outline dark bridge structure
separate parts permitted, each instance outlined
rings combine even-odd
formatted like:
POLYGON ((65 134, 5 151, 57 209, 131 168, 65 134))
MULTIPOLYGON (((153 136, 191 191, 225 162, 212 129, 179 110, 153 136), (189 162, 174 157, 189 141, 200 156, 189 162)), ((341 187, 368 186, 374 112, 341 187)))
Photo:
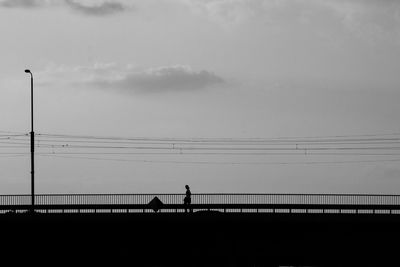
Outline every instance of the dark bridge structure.
MULTIPOLYGON (((400 195, 378 195, 356 194, 193 194, 191 208, 195 211, 216 211, 226 213, 327 213, 332 214, 337 213, 354 214, 400 214, 400 195)), ((183 203, 184 194, 44 194, 35 196, 35 203, 34 208, 36 212, 41 213, 140 213, 153 212, 155 207, 158 212, 180 213, 185 211, 183 203), (160 206, 154 207, 151 202, 155 197, 161 200, 160 206)), ((0 195, 0 212, 27 212, 32 208, 31 201, 31 195, 0 195)))
POLYGON ((23 252, 32 256, 42 255, 41 259, 83 261, 90 263, 126 263, 139 266, 365 266, 400 265, 399 247, 400 239, 400 195, 332 194, 193 194, 191 208, 194 212, 186 212, 183 203, 184 194, 47 194, 35 196, 34 214, 31 207, 31 195, 0 195, 0 226, 6 230, 3 238, 4 250, 11 255, 20 255, 22 243, 41 240, 43 245, 27 246, 23 252))

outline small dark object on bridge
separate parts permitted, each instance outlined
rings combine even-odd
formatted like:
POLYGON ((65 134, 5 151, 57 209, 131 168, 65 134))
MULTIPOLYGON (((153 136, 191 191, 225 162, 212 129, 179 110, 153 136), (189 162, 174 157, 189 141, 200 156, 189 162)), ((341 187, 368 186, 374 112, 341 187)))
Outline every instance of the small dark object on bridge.
POLYGON ((157 212, 162 209, 163 204, 161 200, 157 197, 154 197, 148 204, 149 207, 155 211, 153 212, 157 212))
MULTIPOLYGON (((188 185, 185 185, 186 191, 186 195, 184 199, 185 213, 186 213, 188 208, 189 206, 190 207, 191 201, 191 193, 190 189, 188 185)), ((191 213, 192 212, 194 211, 190 208, 189 209, 191 213)))

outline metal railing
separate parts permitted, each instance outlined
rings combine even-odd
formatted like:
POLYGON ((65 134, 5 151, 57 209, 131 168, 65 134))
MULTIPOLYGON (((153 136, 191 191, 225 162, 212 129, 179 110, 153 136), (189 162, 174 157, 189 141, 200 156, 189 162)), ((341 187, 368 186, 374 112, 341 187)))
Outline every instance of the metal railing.
MULTIPOLYGON (((192 194, 192 203, 195 204, 324 204, 347 205, 400 205, 400 195, 380 195, 358 194, 220 194, 214 193, 212 194, 192 194)), ((158 194, 155 193, 151 194, 39 194, 35 195, 35 203, 39 205, 76 204, 148 204, 154 197, 158 197, 164 204, 179 204, 183 203, 184 194, 158 194)), ((31 195, 0 195, 0 205, 27 205, 31 203, 31 195)))
MULTIPOLYGON (((364 211, 385 211, 396 213, 400 210, 400 195, 380 195, 358 194, 192 194, 192 207, 197 210, 208 210, 212 209, 225 212, 295 212, 308 213, 308 211, 341 213, 347 211, 357 213, 364 211)), ((153 209, 147 205, 154 197, 158 197, 163 204, 162 212, 180 212, 184 211, 183 200, 185 194, 39 194, 35 196, 36 209, 57 212, 57 211, 66 212, 72 211, 85 212, 95 212, 100 211, 107 212, 143 212, 150 211, 153 209)), ((0 195, 0 211, 15 210, 24 210, 31 202, 31 195, 0 195)))

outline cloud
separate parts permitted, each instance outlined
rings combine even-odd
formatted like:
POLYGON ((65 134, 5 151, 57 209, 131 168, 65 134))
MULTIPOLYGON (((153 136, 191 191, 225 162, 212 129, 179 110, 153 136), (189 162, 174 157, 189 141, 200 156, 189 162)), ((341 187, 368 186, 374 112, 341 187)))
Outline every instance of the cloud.
POLYGON ((189 66, 180 65, 160 67, 145 69, 139 69, 132 65, 122 66, 112 63, 105 64, 101 63, 93 66, 80 66, 72 68, 65 66, 49 66, 47 70, 38 73, 37 83, 39 82, 44 86, 59 84, 69 85, 99 88, 110 90, 115 90, 133 92, 152 92, 181 91, 198 90, 224 83, 224 79, 213 73, 207 70, 195 71, 189 66))
POLYGON ((249 19, 254 17, 263 10, 263 0, 180 0, 180 2, 189 7, 193 11, 197 14, 203 15, 207 17, 211 20, 223 26, 230 26, 238 24, 245 22, 249 19))
POLYGON ((61 2, 57 1, 49 0, 0 0, 0 7, 11 8, 25 8, 42 7, 51 6, 53 7, 61 5, 67 6, 69 8, 82 14, 93 16, 103 16, 115 14, 120 13, 130 8, 130 4, 129 6, 126 1, 108 0, 107 1, 101 0, 62 0, 61 2))
POLYGON ((228 26, 230 28, 240 24, 255 20, 259 20, 267 27, 281 27, 305 24, 306 25, 325 25, 325 23, 335 22, 342 27, 342 29, 362 39, 372 43, 381 39, 391 39, 400 40, 400 1, 395 0, 297 0, 180 0, 180 2, 186 5, 196 14, 207 17, 210 20, 224 27, 228 26))
POLYGON ((122 12, 126 10, 126 6, 119 2, 103 2, 99 4, 98 1, 94 4, 87 4, 80 2, 76 0, 65 0, 65 3, 72 9, 87 15, 100 16, 109 15, 122 12))
POLYGON ((13 8, 17 7, 24 8, 30 8, 39 6, 43 4, 43 2, 42 1, 34 0, 5 0, 0 2, 0 6, 2 7, 13 8))
POLYGON ((364 0, 365 1, 356 0, 352 1, 348 0, 343 0, 341 1, 326 1, 324 4, 332 9, 338 16, 341 22, 349 31, 371 43, 384 39, 393 39, 397 42, 400 35, 400 1, 394 0, 384 0, 380 1, 364 0))
POLYGON ((190 67, 177 65, 179 66, 173 66, 161 67, 140 71, 128 72, 116 79, 98 79, 93 81, 92 83, 101 87, 114 88, 137 91, 148 91, 155 92, 153 91, 190 90, 195 90, 200 89, 224 82, 222 78, 211 72, 205 70, 199 71, 193 71, 190 67))

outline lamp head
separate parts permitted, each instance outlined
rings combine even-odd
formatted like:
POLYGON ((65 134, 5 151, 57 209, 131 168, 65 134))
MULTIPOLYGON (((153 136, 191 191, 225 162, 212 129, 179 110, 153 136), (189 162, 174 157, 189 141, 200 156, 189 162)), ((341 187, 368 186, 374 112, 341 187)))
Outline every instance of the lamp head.
POLYGON ((31 73, 31 72, 28 68, 27 70, 26 68, 25 73, 31 73))

